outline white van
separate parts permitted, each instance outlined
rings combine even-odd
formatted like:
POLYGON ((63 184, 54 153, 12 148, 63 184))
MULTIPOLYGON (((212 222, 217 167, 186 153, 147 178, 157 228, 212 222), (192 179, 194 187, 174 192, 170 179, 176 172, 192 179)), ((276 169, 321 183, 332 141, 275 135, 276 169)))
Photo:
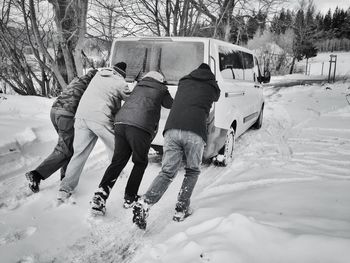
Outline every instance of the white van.
MULTIPOLYGON (((175 97, 179 79, 188 74, 202 63, 208 63, 215 76, 221 91, 221 95, 218 102, 214 103, 208 119, 208 139, 203 158, 208 159, 221 156, 215 160, 225 165, 231 162, 235 139, 251 127, 260 128, 262 124, 264 103, 262 88, 260 83, 270 81, 261 76, 257 60, 251 51, 245 48, 215 39, 196 37, 129 37, 127 38, 119 38, 114 41, 112 46, 110 63, 112 65, 121 61, 127 62, 126 79, 132 89, 133 84, 149 71, 155 70, 164 74, 171 95, 175 97)), ((152 143, 152 147, 156 149, 163 145, 163 138, 162 134, 169 110, 162 108, 158 132, 152 143)))

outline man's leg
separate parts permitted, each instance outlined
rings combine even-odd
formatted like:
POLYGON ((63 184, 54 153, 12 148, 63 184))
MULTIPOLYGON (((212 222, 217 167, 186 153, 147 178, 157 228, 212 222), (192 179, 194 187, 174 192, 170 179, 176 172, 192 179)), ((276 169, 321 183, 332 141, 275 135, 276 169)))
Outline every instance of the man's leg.
POLYGON ((73 153, 72 146, 74 134, 74 121, 73 116, 65 116, 57 113, 55 109, 51 109, 50 115, 51 121, 55 129, 58 134, 58 142, 53 151, 37 168, 25 174, 26 177, 29 182, 29 188, 35 193, 39 191, 40 181, 46 179, 63 166, 64 167, 69 161, 73 153))
POLYGON ((146 168, 148 164, 148 153, 150 148, 151 142, 151 134, 141 129, 132 126, 126 125, 126 137, 131 147, 132 151, 132 160, 134 164, 133 168, 129 177, 125 190, 125 200, 131 202, 136 201, 139 188, 146 168))
POLYGON ((169 130, 165 134, 163 150, 164 149, 163 155, 162 166, 161 170, 159 174, 153 181, 151 185, 148 189, 146 193, 135 205, 133 209, 133 222, 141 229, 146 229, 146 220, 150 206, 158 202, 168 188, 170 184, 173 180, 176 175, 182 160, 183 153, 181 144, 180 139, 180 130, 169 130))
POLYGON ((114 133, 113 126, 112 126, 91 121, 87 121, 88 124, 91 129, 101 140, 105 146, 106 148, 109 160, 111 160, 114 153, 115 139, 114 133))
POLYGON ((170 130, 165 133, 164 143, 163 150, 164 148, 162 163, 162 167, 160 172, 156 178, 153 181, 151 185, 148 189, 144 197, 145 202, 152 205, 159 201, 176 175, 182 160, 183 153, 181 144, 179 142, 179 130, 170 130))
POLYGON ((115 143, 114 152, 111 163, 106 170, 104 175, 99 185, 99 189, 94 193, 91 204, 91 211, 93 215, 104 215, 106 211, 106 201, 113 187, 121 172, 124 168, 128 161, 131 155, 131 148, 128 143, 125 137, 125 125, 115 125, 115 143))
POLYGON ((56 114, 54 110, 51 110, 51 120, 58 134, 58 142, 53 151, 35 170, 37 172, 41 175, 43 179, 46 179, 59 169, 66 166, 73 154, 74 125, 74 116, 67 116, 59 114, 56 114))
POLYGON ((98 138, 87 126, 84 119, 75 119, 75 136, 73 144, 74 152, 73 156, 70 161, 67 168, 65 178, 61 181, 60 190, 64 191, 69 193, 74 190, 78 183, 81 173, 86 162, 97 141, 98 138))
POLYGON ((115 130, 115 141, 114 154, 112 158, 112 162, 106 170, 104 175, 99 185, 99 188, 102 188, 105 193, 105 200, 109 195, 109 194, 121 172, 126 165, 131 155, 132 150, 128 142, 125 137, 125 125, 116 125, 115 130))
POLYGON ((194 188, 198 179, 200 172, 200 166, 204 149, 205 143, 202 138, 198 135, 188 131, 183 131, 183 141, 184 151, 186 159, 185 174, 180 191, 178 197, 178 201, 176 205, 176 212, 185 212, 188 210, 190 203, 190 199, 194 188))

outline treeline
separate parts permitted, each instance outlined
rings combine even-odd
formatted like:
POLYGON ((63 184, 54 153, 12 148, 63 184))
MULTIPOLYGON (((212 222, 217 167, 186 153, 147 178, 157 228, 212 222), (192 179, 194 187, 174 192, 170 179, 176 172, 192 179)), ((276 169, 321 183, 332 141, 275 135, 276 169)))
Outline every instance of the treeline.
POLYGON ((256 50, 264 67, 274 74, 283 74, 295 72, 295 62, 304 59, 308 59, 317 55, 318 52, 350 51, 350 8, 346 10, 336 8, 332 14, 331 9, 324 15, 317 11, 312 1, 307 4, 300 6, 298 10, 293 11, 288 9, 282 9, 278 12, 268 21, 266 20, 261 23, 258 19, 256 23, 250 22, 250 25, 260 25, 254 27, 248 26, 248 22, 246 23, 247 33, 247 44, 248 48, 256 50), (269 25, 264 27, 264 32, 259 26, 262 25, 269 25))
MULTIPOLYGON (((305 18, 311 31, 312 40, 314 41, 319 52, 350 51, 350 7, 346 10, 337 7, 333 12, 329 9, 325 15, 321 14, 320 12, 316 14, 314 10, 310 12, 310 9, 307 13, 305 18)), ((295 25, 301 17, 297 15, 300 10, 295 13, 290 10, 286 10, 282 9, 280 13, 275 15, 272 20, 270 30, 277 34, 284 34, 289 29, 296 30, 295 25)))

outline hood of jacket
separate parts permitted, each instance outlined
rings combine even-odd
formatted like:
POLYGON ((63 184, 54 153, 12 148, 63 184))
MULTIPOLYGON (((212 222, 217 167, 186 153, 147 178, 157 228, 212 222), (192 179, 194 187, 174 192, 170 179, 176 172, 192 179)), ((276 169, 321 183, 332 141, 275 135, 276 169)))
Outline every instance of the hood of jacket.
POLYGON ((205 69, 201 69, 197 68, 187 75, 180 79, 180 81, 185 80, 194 80, 206 82, 210 85, 214 87, 215 89, 219 91, 219 89, 217 85, 217 80, 216 82, 215 75, 209 70, 205 69))
POLYGON ((115 70, 112 68, 102 68, 99 72, 98 74, 103 77, 113 77, 111 76, 116 75, 122 78, 123 78, 123 76, 115 70))
POLYGON ((183 77, 183 79, 190 78, 196 79, 197 80, 208 81, 212 80, 215 81, 215 76, 210 70, 204 69, 196 69, 187 75, 183 77))
POLYGON ((166 90, 167 88, 164 84, 152 78, 148 77, 146 77, 139 81, 137 85, 142 86, 144 86, 150 88, 157 88, 162 90, 166 90))

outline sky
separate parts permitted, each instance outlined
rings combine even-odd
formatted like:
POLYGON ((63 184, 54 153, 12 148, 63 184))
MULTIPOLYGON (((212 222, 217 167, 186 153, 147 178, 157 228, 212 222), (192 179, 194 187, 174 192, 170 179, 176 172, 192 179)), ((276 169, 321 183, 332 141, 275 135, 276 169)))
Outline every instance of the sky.
MULTIPOLYGON (((350 0, 315 0, 313 1, 315 5, 317 10, 324 14, 326 14, 330 8, 333 12, 337 6, 346 10, 350 7, 350 0)), ((297 7, 299 2, 298 0, 289 0, 290 4, 294 7, 297 7)))

